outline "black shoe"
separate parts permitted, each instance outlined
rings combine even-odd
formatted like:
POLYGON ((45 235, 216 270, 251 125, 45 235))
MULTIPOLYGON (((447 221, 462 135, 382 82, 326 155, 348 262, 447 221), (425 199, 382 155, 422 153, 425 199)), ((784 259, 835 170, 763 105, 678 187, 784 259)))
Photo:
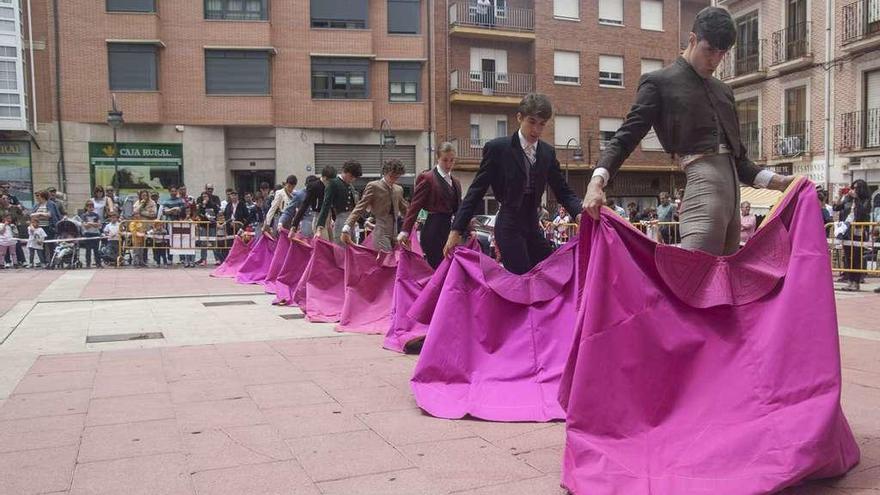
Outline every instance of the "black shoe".
POLYGON ((404 346, 404 354, 420 354, 425 341, 425 337, 421 337, 408 341, 404 346))

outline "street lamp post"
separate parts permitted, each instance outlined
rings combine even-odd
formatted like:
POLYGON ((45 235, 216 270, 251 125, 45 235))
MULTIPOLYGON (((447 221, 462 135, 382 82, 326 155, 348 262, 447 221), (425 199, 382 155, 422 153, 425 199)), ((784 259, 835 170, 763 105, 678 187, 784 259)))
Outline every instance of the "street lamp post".
MULTIPOLYGON (((572 160, 576 162, 582 162, 584 157, 583 152, 577 138, 571 137, 566 144, 566 148, 569 149, 572 142, 574 142, 576 146, 573 152, 572 160)), ((569 180, 569 165, 570 161, 566 160, 565 177, 567 183, 569 180)))
POLYGON ((118 171, 118 159, 119 153, 117 141, 117 131, 124 123, 123 112, 117 109, 115 94, 112 94, 112 109, 108 112, 107 123, 113 129, 114 167, 114 174, 113 179, 111 182, 114 188, 119 189, 118 184, 119 180, 118 171))
POLYGON ((396 146, 397 142, 395 135, 392 132, 390 123, 387 119, 383 119, 380 124, 379 131, 379 137, 380 169, 384 166, 384 148, 392 148, 396 146))

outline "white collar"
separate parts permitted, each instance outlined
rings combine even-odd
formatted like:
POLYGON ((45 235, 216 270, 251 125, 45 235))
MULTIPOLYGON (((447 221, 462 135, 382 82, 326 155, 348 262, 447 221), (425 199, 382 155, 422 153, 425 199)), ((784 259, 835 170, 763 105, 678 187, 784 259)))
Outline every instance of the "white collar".
POLYGON ((444 171, 442 167, 438 164, 437 163, 436 168, 436 169, 438 173, 443 178, 447 180, 451 180, 451 175, 452 171, 448 172, 448 173, 444 171))
MULTIPOLYGON (((527 146, 528 142, 525 137, 522 133, 520 128, 517 133, 519 138, 522 149, 525 150, 526 146, 527 146)), ((538 141, 537 140, 534 144, 534 148, 537 153, 538 144, 538 141)))

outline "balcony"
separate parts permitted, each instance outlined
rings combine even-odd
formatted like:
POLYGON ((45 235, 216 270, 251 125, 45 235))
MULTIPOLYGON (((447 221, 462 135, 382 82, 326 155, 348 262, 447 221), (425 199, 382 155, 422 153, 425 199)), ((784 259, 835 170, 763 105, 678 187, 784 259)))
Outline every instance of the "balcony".
POLYGON ((490 139, 473 140, 475 139, 466 139, 452 138, 452 142, 458 145, 457 156, 457 161, 468 164, 472 164, 479 163, 482 158, 482 151, 483 147, 490 139))
POLYGON ((841 114, 838 133, 839 152, 844 153, 856 153, 866 151, 880 152, 880 107, 866 110, 841 114))
POLYGON ((876 0, 859 0, 843 7, 842 16, 841 38, 842 42, 842 51, 849 53, 856 53, 877 48, 880 44, 880 3, 876 0))
POLYGON ((746 122, 740 124, 740 138, 742 143, 745 147, 749 158, 754 161, 761 161, 767 159, 763 151, 761 136, 761 128, 759 127, 757 122, 746 122))
POLYGON ((518 105, 523 96, 535 90, 534 75, 530 74, 454 70, 450 75, 450 103, 468 103, 498 105, 518 105))
POLYGON ((535 41, 534 18, 534 10, 507 6, 490 8, 486 12, 482 12, 478 6, 469 2, 450 4, 449 11, 449 35, 470 38, 519 42, 531 42, 535 41))
POLYGON ((778 159, 793 159, 810 153, 810 121, 798 121, 772 126, 770 129, 771 158, 778 159))
POLYGON ((811 43, 811 22, 804 22, 791 25, 785 29, 772 33, 771 66, 770 68, 780 73, 789 73, 813 64, 813 57, 811 43))
POLYGON ((734 50, 728 51, 718 69, 718 78, 733 87, 738 87, 762 80, 766 77, 766 67, 764 61, 764 57, 766 46, 766 40, 760 40, 755 43, 736 44, 734 50))

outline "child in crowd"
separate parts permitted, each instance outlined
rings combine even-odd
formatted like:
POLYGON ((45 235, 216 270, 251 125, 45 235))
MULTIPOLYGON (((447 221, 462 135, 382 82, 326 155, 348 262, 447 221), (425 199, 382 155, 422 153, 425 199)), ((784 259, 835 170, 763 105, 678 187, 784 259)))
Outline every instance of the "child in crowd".
POLYGON ((43 243, 47 236, 46 232, 39 224, 39 220, 36 218, 31 218, 29 227, 28 228, 28 240, 27 245, 29 252, 29 267, 42 266, 45 262, 44 246, 43 243), (39 260, 35 266, 35 254, 38 256, 39 260))
POLYGON ((18 242, 18 229, 14 223, 11 213, 3 216, 0 226, 0 263, 2 263, 8 251, 12 263, 5 263, 5 268, 14 268, 18 263, 16 251, 16 246, 18 242))
POLYGON ((120 227, 118 214, 114 209, 109 216, 109 222, 103 227, 103 233, 106 239, 102 253, 103 257, 107 263, 115 263, 118 257, 120 240, 120 227))
POLYGON ((155 223, 149 231, 147 236, 152 239, 153 253, 153 258, 157 267, 163 266, 163 260, 166 267, 170 267, 168 257, 168 247, 167 236, 168 232, 164 223, 155 223))

